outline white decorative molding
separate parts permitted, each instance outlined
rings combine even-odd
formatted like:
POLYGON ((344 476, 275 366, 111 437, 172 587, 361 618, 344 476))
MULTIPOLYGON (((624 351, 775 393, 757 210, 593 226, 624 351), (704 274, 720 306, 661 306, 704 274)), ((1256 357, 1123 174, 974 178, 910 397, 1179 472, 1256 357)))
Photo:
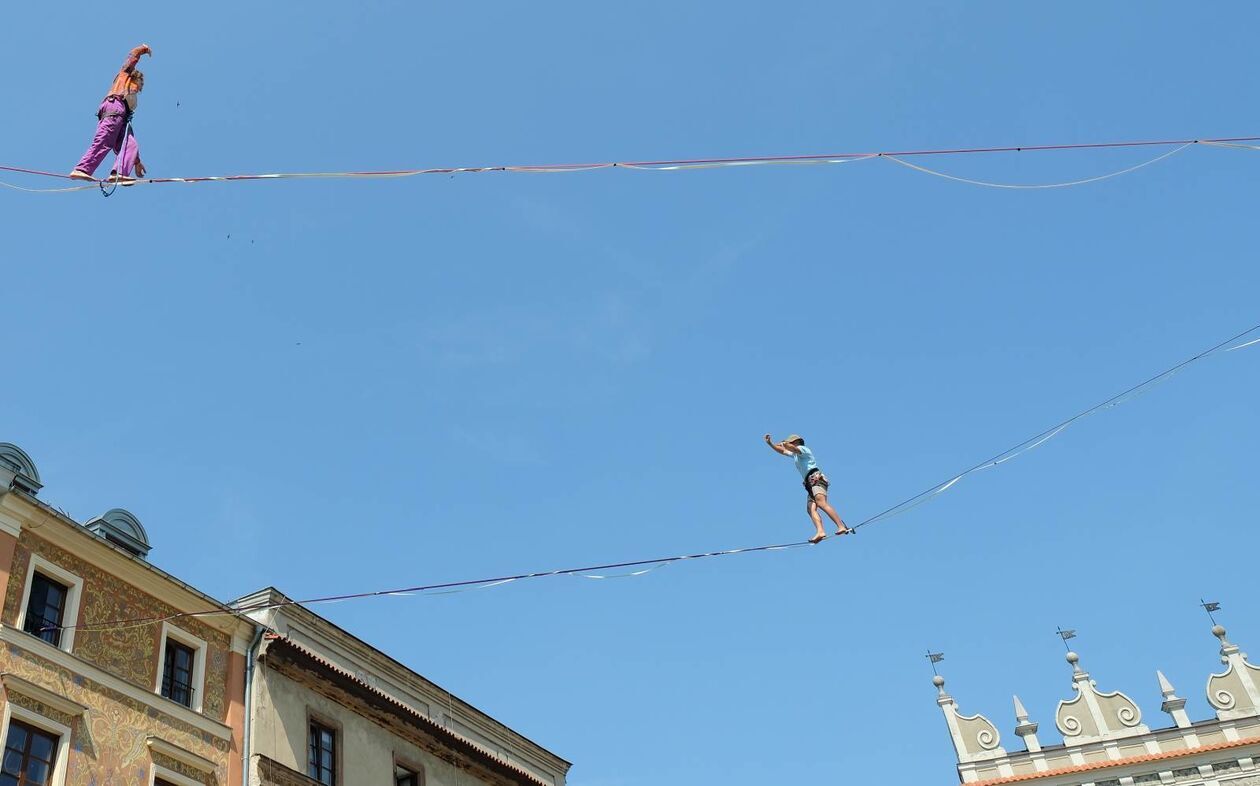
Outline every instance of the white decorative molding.
POLYGON ((1141 723, 1141 712, 1137 705, 1124 693, 1117 691, 1104 693, 1099 691, 1087 673, 1079 667, 1079 657, 1073 652, 1068 652, 1066 658, 1073 669, 1073 688, 1077 694, 1073 699, 1060 701, 1056 711, 1056 726, 1063 735, 1065 744, 1078 745, 1087 742, 1115 739, 1149 733, 1149 729, 1141 723))
POLYGON ((22 520, 2 509, 0 509, 0 531, 15 537, 19 537, 22 529, 22 520))
POLYGON ((1226 640, 1226 630, 1221 626, 1217 625, 1212 628, 1212 633, 1221 641, 1220 658, 1226 667, 1224 671, 1209 676, 1206 689, 1208 702, 1216 711, 1219 720, 1231 720, 1260 715, 1260 669, 1248 662, 1238 646, 1226 640))
POLYGON ((203 710, 203 700, 205 684, 205 663, 208 646, 205 640, 163 621, 157 665, 157 674, 154 692, 160 695, 164 677, 165 659, 168 639, 173 639, 193 650, 194 656, 191 674, 192 702, 188 708, 200 714, 203 710))
POLYGON ((155 786, 159 777, 166 783, 172 784, 172 786, 205 786, 204 782, 195 780, 156 764, 154 764, 151 769, 147 786, 155 786))
POLYGON ((53 563, 33 552, 30 556, 17 625, 18 629, 24 629, 34 578, 37 573, 66 586, 67 590, 62 616, 58 648, 72 653, 80 605, 82 597, 84 581, 81 577, 53 563))
POLYGON ((232 653, 248 657, 250 645, 252 641, 252 637, 245 637, 235 633, 232 638, 230 649, 232 653))
MULTIPOLYGON (((995 728, 983 727, 976 732, 976 742, 983 750, 990 750, 994 749, 998 746, 999 734, 995 728)), ((967 716, 960 716, 960 720, 969 720, 967 721, 984 720, 986 724, 988 720, 979 715, 967 716)))
POLYGON ((63 696, 49 689, 31 682, 13 673, 0 673, 0 680, 3 684, 6 693, 14 693, 29 698, 70 716, 80 716, 87 713, 88 707, 63 696))
POLYGON ((64 725, 11 702, 6 702, 0 722, 0 739, 8 740, 11 721, 15 719, 58 736, 57 752, 54 759, 50 776, 47 782, 50 786, 64 786, 68 772, 68 759, 72 730, 64 725))
POLYGON ((158 712, 186 723, 221 740, 231 740, 232 729, 227 725, 198 713, 106 672, 74 655, 63 651, 19 629, 6 625, 0 625, 0 642, 18 647, 109 689, 129 697, 158 712))
POLYGON ((188 751, 156 736, 148 736, 145 741, 151 752, 168 757, 204 773, 211 774, 215 772, 217 765, 211 761, 188 751))
POLYGON ((944 689, 944 679, 936 675, 932 681, 939 691, 937 703, 941 707, 960 763, 1001 758, 1007 755, 1005 750, 1000 747, 1000 734, 995 725, 984 716, 979 714, 967 716, 960 713, 953 699, 944 689))

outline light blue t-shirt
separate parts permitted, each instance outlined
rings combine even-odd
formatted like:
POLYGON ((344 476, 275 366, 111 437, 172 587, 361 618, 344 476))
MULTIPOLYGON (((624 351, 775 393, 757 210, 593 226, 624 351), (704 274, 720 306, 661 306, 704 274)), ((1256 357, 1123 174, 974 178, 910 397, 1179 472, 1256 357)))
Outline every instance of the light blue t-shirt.
POLYGON ((811 450, 807 447, 803 445, 796 445, 797 453, 793 455, 794 462, 803 479, 807 476, 810 471, 819 468, 811 450))

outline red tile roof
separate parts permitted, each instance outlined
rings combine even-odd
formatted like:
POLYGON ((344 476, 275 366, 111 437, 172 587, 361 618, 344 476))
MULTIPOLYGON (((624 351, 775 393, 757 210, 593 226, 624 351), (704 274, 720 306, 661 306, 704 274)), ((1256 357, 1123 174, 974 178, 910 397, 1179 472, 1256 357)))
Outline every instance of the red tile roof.
POLYGON ((1020 775, 1009 776, 969 783, 966 786, 996 786, 1013 783, 1030 781, 1063 775, 1150 762, 1181 758, 1202 753, 1244 747, 1250 745, 1260 744, 1260 737, 1251 737, 1240 740, 1225 742, 1182 750, 1135 756, 1114 760, 1103 761, 1020 775))

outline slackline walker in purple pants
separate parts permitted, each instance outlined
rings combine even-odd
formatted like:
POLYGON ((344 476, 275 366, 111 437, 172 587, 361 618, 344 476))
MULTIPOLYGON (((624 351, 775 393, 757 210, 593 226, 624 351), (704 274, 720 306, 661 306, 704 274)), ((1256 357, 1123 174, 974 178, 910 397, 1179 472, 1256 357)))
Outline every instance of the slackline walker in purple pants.
POLYGON ((127 121, 127 106, 122 98, 112 97, 105 100, 100 107, 98 127, 91 143, 74 170, 92 175, 111 150, 118 154, 118 159, 115 174, 125 177, 131 177, 139 158, 138 145, 127 121))
POLYGON ((133 171, 140 177, 145 177, 145 166, 140 160, 137 141, 128 126, 144 84, 144 74, 136 68, 140 56, 153 53, 148 45, 139 45, 132 50, 115 78, 98 111, 98 126, 92 142, 70 175, 72 179, 95 180, 95 172, 110 150, 118 153, 117 165, 110 179, 131 180, 133 171))

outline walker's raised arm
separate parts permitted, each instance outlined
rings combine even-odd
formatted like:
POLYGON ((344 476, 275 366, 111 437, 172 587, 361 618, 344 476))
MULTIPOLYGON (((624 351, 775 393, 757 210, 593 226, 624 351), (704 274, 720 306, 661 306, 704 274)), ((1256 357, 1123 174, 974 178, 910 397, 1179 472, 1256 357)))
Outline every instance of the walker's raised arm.
POLYGON ((773 442, 770 434, 765 434, 764 437, 765 442, 775 451, 783 455, 791 455, 791 453, 785 449, 781 443, 777 444, 773 442))
POLYGON ((132 72, 138 63, 141 56, 145 54, 152 56, 151 48, 146 44, 141 44, 131 50, 122 67, 121 71, 127 73, 132 72))

